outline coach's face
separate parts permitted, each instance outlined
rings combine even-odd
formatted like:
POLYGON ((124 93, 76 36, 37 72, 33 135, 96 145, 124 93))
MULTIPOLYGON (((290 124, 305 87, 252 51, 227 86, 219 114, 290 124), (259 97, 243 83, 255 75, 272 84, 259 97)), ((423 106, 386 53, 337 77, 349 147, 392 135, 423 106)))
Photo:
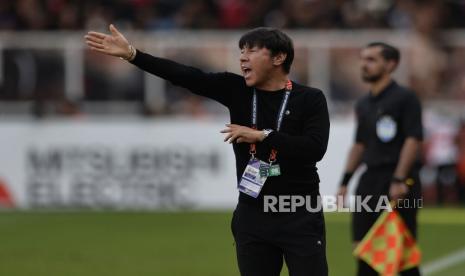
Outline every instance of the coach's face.
POLYGON ((389 65, 382 55, 382 47, 370 47, 364 48, 361 52, 361 75, 363 80, 367 82, 375 82, 382 78, 385 74, 389 74, 389 65))
POLYGON ((258 87, 267 81, 270 76, 271 71, 275 69, 275 65, 270 52, 266 47, 260 48, 256 46, 251 48, 245 47, 241 49, 240 62, 241 70, 248 87, 253 86, 258 87))

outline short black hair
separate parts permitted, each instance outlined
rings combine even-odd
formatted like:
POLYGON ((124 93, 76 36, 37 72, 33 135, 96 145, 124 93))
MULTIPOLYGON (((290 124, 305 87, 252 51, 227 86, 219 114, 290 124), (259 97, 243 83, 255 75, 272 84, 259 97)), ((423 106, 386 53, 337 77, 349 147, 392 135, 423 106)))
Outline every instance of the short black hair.
POLYGON ((390 61, 390 60, 395 61, 397 65, 398 64, 400 60, 400 51, 395 47, 386 43, 382 42, 372 42, 368 44, 367 44, 365 48, 374 47, 381 47, 382 51, 381 50, 381 54, 385 60, 390 61))
POLYGON ((272 56, 275 56, 280 53, 286 54, 286 58, 282 65, 285 72, 288 73, 290 72, 290 68, 294 58, 294 48, 292 40, 286 34, 279 30, 274 28, 264 27, 260 27, 251 30, 246 33, 240 38, 239 43, 239 48, 242 49, 245 47, 251 48, 256 47, 262 48, 264 47, 270 51, 272 56))

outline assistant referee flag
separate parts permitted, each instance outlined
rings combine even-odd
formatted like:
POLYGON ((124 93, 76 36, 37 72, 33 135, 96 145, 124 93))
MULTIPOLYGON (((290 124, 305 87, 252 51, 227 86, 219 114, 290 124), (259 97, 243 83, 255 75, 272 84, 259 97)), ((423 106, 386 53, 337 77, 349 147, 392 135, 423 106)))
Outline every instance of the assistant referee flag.
POLYGON ((400 271, 408 269, 419 265, 421 257, 421 252, 409 230, 396 210, 390 211, 384 211, 354 251, 354 255, 363 260, 379 273, 385 276, 396 275, 400 271))

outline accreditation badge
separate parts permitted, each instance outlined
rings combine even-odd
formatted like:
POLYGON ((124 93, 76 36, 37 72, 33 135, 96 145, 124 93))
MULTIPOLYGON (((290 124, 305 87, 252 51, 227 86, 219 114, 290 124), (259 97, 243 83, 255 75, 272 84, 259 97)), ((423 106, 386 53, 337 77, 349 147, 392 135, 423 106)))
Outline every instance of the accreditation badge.
POLYGON ((263 170, 264 166, 269 166, 267 163, 255 158, 251 158, 248 163, 247 167, 245 169, 238 186, 239 191, 244 193, 255 198, 257 198, 261 190, 267 179, 268 175, 263 174, 263 170), (262 173, 260 172, 262 167, 262 173))
POLYGON ((377 120, 376 127, 376 132, 378 137, 381 141, 386 143, 392 141, 395 137, 397 133, 397 124, 394 119, 390 116, 389 115, 385 115, 381 117, 377 120))
POLYGON ((270 166, 268 176, 277 176, 281 175, 281 171, 280 166, 279 164, 275 164, 270 166))

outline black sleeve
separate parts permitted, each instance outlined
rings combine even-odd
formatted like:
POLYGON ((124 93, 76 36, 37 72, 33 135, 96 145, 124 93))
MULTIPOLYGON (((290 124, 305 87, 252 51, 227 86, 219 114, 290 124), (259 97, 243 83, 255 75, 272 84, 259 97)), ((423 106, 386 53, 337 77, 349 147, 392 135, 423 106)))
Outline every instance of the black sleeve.
POLYGON ((233 87, 237 87, 238 82, 243 81, 243 78, 236 74, 224 72, 225 73, 206 73, 196 68, 180 64, 170 60, 153 56, 138 50, 136 56, 132 63, 141 69, 171 82, 176 85, 186 88, 195 94, 207 97, 219 102, 228 107, 230 107, 233 87))
POLYGON ((304 121, 303 136, 294 136, 280 132, 273 132, 263 141, 271 147, 277 150, 279 156, 290 157, 301 157, 316 162, 320 161, 323 157, 326 151, 329 137, 329 133, 330 123, 326 100, 324 94, 319 90, 313 97, 307 97, 306 104, 308 112, 304 121))
POLYGON ((422 141, 423 137, 422 114, 421 108, 421 104, 414 92, 409 92, 406 97, 404 105, 403 104, 404 109, 402 115, 402 130, 406 137, 412 137, 422 141))

